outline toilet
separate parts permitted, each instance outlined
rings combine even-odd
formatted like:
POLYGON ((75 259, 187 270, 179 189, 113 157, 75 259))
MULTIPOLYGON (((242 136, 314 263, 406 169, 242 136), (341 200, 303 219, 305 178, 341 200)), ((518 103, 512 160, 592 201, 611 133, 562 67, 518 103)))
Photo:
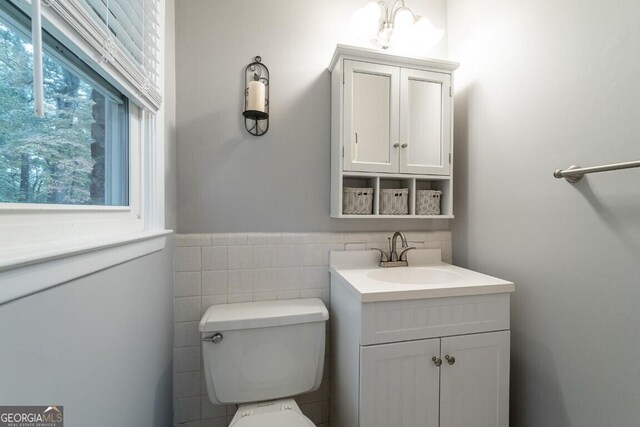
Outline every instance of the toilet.
POLYGON ((240 404, 229 426, 238 427, 311 427, 316 425, 304 416, 292 396, 316 390, 321 386, 324 364, 326 323, 329 311, 320 299, 306 299, 269 301, 216 305, 209 307, 201 319, 199 326, 203 342, 203 359, 207 392, 211 402, 215 404, 240 404))

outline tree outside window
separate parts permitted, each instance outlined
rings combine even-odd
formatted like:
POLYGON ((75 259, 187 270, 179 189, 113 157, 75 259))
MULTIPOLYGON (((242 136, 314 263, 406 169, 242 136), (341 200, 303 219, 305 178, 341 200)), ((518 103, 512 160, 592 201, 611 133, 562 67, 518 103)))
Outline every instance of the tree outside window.
POLYGON ((33 60, 32 47, 27 37, 8 22, 0 18, 0 202, 87 205, 126 205, 128 181, 126 118, 126 98, 118 99, 111 95, 112 91, 101 90, 92 80, 69 68, 45 51, 44 60, 45 118, 37 118, 34 113, 33 74, 33 60))

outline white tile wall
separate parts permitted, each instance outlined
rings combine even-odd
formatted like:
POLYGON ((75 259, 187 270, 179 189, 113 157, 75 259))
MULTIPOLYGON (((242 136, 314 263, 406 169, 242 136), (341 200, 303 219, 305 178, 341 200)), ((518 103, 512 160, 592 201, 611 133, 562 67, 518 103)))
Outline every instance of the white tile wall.
MULTIPOLYGON (((236 411, 235 405, 219 406, 211 404, 206 394, 202 368, 201 344, 198 323, 203 313, 210 305, 240 302, 315 297, 323 299, 328 307, 330 296, 330 276, 328 271, 329 251, 334 250, 355 250, 387 247, 387 239, 392 233, 244 233, 222 234, 183 234, 175 237, 174 364, 174 425, 182 427, 226 427, 236 411)), ((304 413, 317 425, 323 427, 329 427, 329 395, 330 367, 326 362, 324 380, 319 390, 296 398, 304 413)), ((423 248, 442 248, 443 261, 451 263, 451 236, 449 231, 405 232, 411 246, 423 248)))

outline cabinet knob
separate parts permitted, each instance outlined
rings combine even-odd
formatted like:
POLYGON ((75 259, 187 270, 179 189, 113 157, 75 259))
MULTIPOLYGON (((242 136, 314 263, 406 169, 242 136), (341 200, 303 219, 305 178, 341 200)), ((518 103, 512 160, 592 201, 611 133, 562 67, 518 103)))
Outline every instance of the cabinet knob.
POLYGON ((445 358, 447 361, 449 365, 451 365, 455 364, 456 360, 454 356, 452 356, 446 355, 445 358))
POLYGON ((404 148, 408 147, 408 143, 404 143, 400 146, 403 148, 404 148))
POLYGON ((433 363, 434 361, 435 366, 440 367, 442 363, 442 359, 441 359, 438 357, 434 356, 432 359, 433 363))
POLYGON ((394 143, 393 146, 395 148, 397 148, 401 145, 398 143, 394 143))

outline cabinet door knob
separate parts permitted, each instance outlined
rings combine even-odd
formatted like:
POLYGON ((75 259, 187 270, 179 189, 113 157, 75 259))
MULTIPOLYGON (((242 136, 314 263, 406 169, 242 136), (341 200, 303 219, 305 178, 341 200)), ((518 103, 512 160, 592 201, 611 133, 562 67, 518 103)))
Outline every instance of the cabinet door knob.
POLYGON ((393 146, 395 148, 397 148, 401 145, 398 143, 394 143, 393 146))
POLYGON ((438 357, 434 356, 432 359, 433 363, 434 361, 435 366, 440 367, 442 363, 442 359, 441 359, 438 357))
POLYGON ((446 355, 445 358, 447 361, 449 365, 451 365, 455 364, 456 360, 454 356, 452 356, 446 355))
POLYGON ((403 148, 404 148, 408 147, 408 143, 404 143, 400 146, 403 148))

